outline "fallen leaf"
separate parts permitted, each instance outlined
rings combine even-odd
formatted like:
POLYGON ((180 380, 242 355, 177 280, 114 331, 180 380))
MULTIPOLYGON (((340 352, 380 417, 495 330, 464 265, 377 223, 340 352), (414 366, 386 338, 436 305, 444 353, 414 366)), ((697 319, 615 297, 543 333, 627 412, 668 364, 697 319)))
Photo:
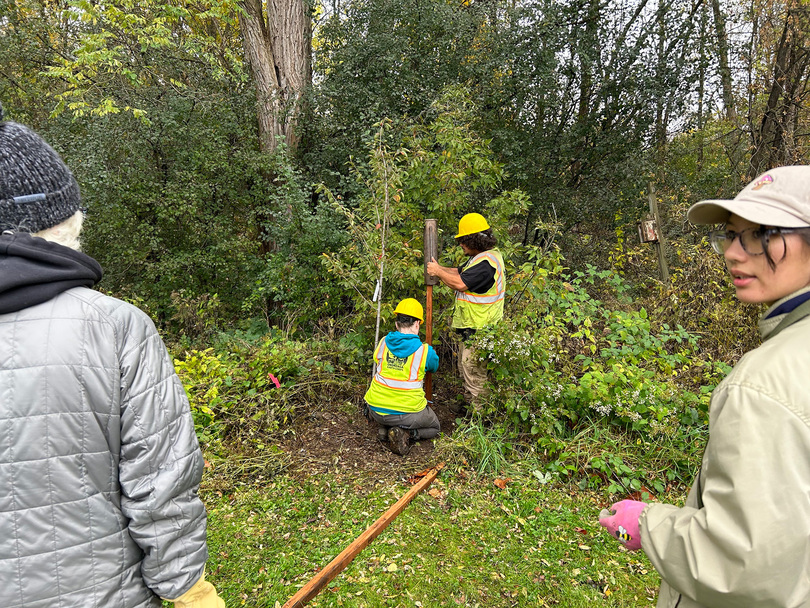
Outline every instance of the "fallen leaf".
POLYGON ((494 484, 501 489, 505 489, 507 484, 513 480, 510 478, 498 478, 494 480, 494 484))
POLYGON ((642 486, 640 490, 632 493, 628 495, 628 498, 632 500, 648 502, 654 502, 658 500, 651 490, 644 486, 642 486))
POLYGON ((430 473, 434 470, 441 471, 444 467, 446 463, 442 462, 435 466, 416 473, 407 479, 408 483, 412 484, 416 484, 420 479, 424 477, 430 473))
POLYGON ((575 527, 575 531, 584 535, 586 535, 588 534, 588 530, 579 527, 575 527))

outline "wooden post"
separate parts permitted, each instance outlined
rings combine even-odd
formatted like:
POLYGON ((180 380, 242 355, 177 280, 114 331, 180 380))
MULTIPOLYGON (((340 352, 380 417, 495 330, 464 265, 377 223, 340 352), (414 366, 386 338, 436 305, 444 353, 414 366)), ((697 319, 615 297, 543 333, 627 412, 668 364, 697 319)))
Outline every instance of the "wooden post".
POLYGON ((302 608, 313 598, 332 580, 351 563, 353 559, 381 533, 405 508, 412 500, 416 496, 434 480, 440 470, 445 466, 443 462, 431 470, 412 488, 356 539, 342 552, 317 574, 291 598, 284 604, 282 608, 302 608))
MULTIPOLYGON (((425 219, 424 247, 425 278, 426 290, 426 309, 425 320, 426 344, 432 344, 432 326, 433 306, 432 304, 433 286, 439 283, 438 277, 433 276, 427 273, 427 263, 438 257, 437 246, 438 241, 437 232, 437 219, 425 219)), ((429 404, 433 405, 432 372, 427 372, 425 379, 425 392, 426 398, 429 404)))
POLYGON ((651 180, 648 184, 648 194, 649 208, 655 222, 658 241, 654 243, 657 254, 659 269, 663 283, 667 284, 669 281, 669 272, 666 260, 666 242, 663 233, 663 228, 658 211, 657 202, 655 195, 654 185, 651 180))

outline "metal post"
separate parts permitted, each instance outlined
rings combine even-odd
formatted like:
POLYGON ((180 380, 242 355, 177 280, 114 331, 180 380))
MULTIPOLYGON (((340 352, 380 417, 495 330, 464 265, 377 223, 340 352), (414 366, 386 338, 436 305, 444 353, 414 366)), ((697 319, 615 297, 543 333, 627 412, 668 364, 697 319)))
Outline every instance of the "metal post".
MULTIPOLYGON (((438 248, 437 223, 437 219, 425 219, 424 247, 425 281, 426 287, 426 311, 425 320, 426 344, 432 344, 433 302, 432 304, 433 286, 439 283, 438 277, 433 276, 427 273, 427 263, 438 257, 437 246, 438 248)), ((433 404, 432 373, 428 372, 425 378, 425 393, 428 403, 433 404)))

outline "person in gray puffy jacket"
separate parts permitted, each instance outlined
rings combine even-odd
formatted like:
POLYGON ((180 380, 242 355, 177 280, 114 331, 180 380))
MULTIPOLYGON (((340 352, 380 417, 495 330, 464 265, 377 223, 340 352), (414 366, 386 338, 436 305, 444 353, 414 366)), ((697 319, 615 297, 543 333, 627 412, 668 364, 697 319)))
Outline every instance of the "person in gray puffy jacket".
POLYGON ((77 182, 56 152, 35 133, 21 124, 5 120, 0 109, 0 476, 0 607, 49 607, 116 608, 159 607, 166 598, 180 608, 224 608, 224 603, 203 575, 207 558, 206 511, 197 493, 204 465, 187 398, 165 347, 151 320, 138 308, 90 289, 103 276, 100 264, 77 249, 83 216, 77 182))
POLYGON ((690 207, 687 218, 694 224, 721 225, 710 237, 715 252, 723 255, 737 298, 746 303, 766 306, 758 324, 764 343, 744 356, 712 393, 709 417, 710 436, 697 477, 684 506, 623 500, 601 514, 600 523, 631 550, 642 548, 662 578, 658 608, 810 608, 810 393, 807 388, 810 360, 810 166, 789 166, 773 169, 755 179, 732 200, 704 200, 690 207))

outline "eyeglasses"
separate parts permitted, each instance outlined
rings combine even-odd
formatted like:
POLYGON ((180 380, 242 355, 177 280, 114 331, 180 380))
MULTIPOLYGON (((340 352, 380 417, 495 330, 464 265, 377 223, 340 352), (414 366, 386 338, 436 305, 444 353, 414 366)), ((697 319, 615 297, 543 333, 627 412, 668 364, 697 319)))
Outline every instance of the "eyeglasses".
POLYGON ((767 249, 773 236, 781 238, 784 247, 785 243, 783 235, 797 232, 800 229, 774 227, 768 228, 760 226, 743 230, 739 232, 729 230, 721 231, 711 231, 710 236, 710 242, 715 252, 722 255, 730 248, 734 240, 739 237, 742 249, 750 255, 762 255, 767 249))

